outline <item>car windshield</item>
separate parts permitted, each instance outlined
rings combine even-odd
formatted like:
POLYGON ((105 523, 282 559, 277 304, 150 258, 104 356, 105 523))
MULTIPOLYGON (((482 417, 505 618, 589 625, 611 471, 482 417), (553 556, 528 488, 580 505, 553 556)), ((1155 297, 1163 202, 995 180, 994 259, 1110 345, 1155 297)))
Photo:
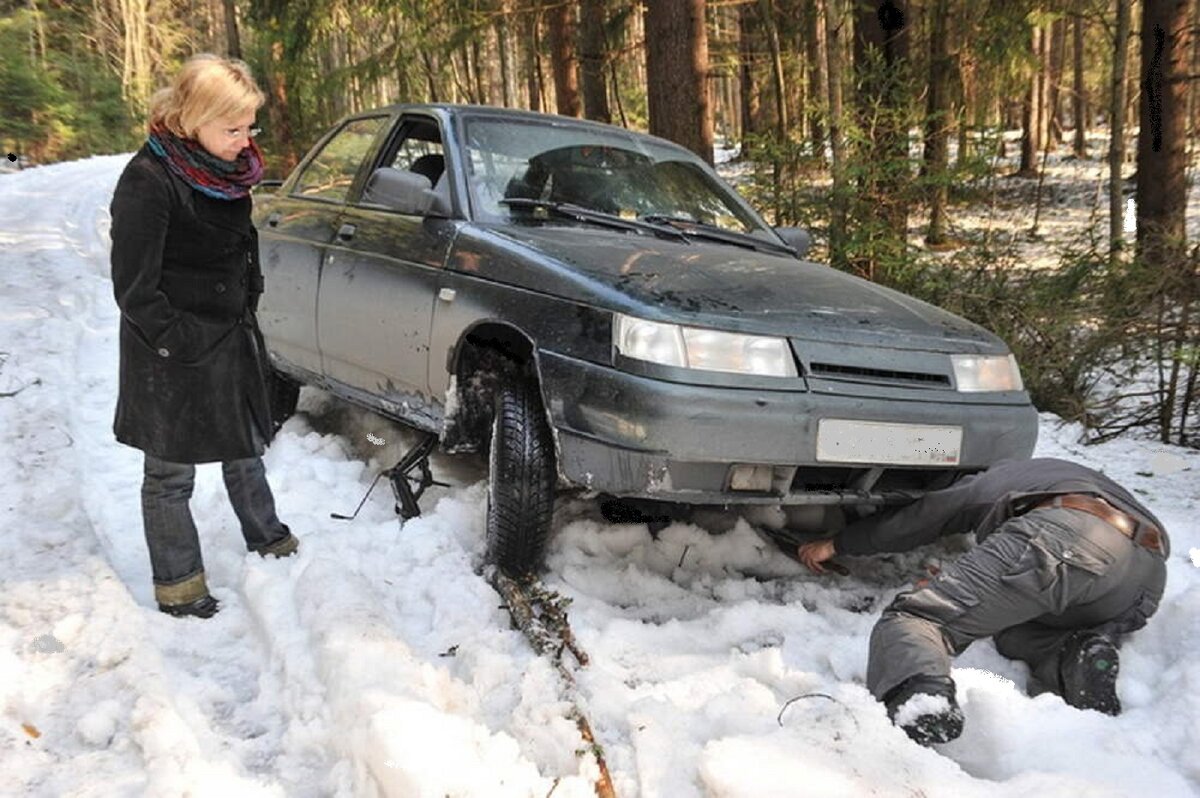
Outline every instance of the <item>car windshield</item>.
POLYGON ((495 221, 530 218, 533 203, 510 200, 533 200, 542 203, 563 203, 625 218, 669 217, 679 222, 693 222, 775 241, 773 236, 695 156, 681 149, 615 128, 609 130, 567 122, 467 117, 463 127, 470 190, 476 219, 495 221))

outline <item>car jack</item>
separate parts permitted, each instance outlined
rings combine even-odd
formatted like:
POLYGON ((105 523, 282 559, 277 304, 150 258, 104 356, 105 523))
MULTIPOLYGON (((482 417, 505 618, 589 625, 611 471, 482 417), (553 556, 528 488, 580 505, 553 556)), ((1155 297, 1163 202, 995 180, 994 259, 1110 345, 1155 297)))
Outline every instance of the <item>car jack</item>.
POLYGON ((348 516, 331 512, 331 518, 338 520, 354 520, 381 477, 387 476, 391 484, 396 502, 394 506, 395 512, 405 521, 420 515, 419 499, 428 487, 435 485, 449 488, 448 484, 433 479, 428 459, 438 439, 436 435, 426 433, 419 442, 410 448, 395 465, 380 472, 373 481, 352 515, 348 516), (415 468, 419 473, 413 474, 415 468))

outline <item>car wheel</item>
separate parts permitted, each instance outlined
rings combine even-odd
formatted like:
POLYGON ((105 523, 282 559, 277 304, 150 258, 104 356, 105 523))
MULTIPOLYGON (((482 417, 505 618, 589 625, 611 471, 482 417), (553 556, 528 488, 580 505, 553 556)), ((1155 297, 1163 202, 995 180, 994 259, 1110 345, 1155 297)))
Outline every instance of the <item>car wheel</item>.
POLYGON ((554 445, 536 385, 527 379, 501 385, 496 392, 490 445, 487 526, 487 560, 509 576, 518 577, 534 573, 541 568, 551 527, 556 474, 554 445))
POLYGON ((268 379, 268 393, 273 430, 278 431, 287 419, 295 413, 299 399, 300 384, 275 370, 271 370, 268 379))

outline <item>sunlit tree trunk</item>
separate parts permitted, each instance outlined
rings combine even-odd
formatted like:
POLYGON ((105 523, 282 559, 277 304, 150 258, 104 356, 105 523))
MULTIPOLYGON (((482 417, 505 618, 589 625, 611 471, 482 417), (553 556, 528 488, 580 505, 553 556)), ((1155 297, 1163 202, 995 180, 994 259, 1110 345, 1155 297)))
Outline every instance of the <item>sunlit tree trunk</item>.
POLYGON ((575 44, 575 33, 574 4, 559 2, 547 9, 547 22, 550 39, 552 70, 554 78, 557 113, 564 116, 581 117, 583 109, 579 86, 578 65, 575 44))
POLYGON ((1078 158, 1087 158, 1086 136, 1087 130, 1087 100, 1084 76, 1084 19, 1082 14, 1077 14, 1073 21, 1073 96, 1072 103, 1074 122, 1073 153, 1078 158))
POLYGON ((712 108, 707 81, 708 64, 705 22, 706 0, 648 0, 646 7, 646 59, 648 108, 651 133, 676 142, 698 154, 709 163, 713 163, 713 133, 712 108))
POLYGON ((843 33, 848 20, 842 0, 825 0, 825 18, 827 73, 829 93, 829 134, 831 154, 832 194, 830 217, 830 263, 839 269, 847 266, 847 192, 843 94, 843 33))
POLYGON ((763 23, 770 55, 775 101, 776 139, 781 142, 787 138, 789 127, 785 76, 778 30, 775 19, 775 9, 773 0, 759 0, 759 15, 763 23))
POLYGON ((1050 30, 1049 47, 1046 53, 1048 64, 1047 77, 1045 82, 1047 102, 1046 103, 1045 132, 1052 150, 1063 141, 1060 110, 1061 86, 1064 71, 1066 30, 1066 21, 1060 18, 1053 22, 1050 30))
POLYGON ((499 12, 494 25, 497 41, 497 51, 500 69, 500 102, 505 107, 514 107, 516 103, 512 77, 511 56, 511 47, 509 35, 510 17, 510 0, 499 0, 499 12))
POLYGON ((806 5, 804 39, 808 65, 810 105, 809 123, 813 155, 823 164, 825 160, 825 145, 826 139, 825 122, 828 104, 828 94, 824 31, 824 3, 818 0, 806 5))
POLYGON ((1022 106, 1022 131, 1020 162, 1017 175, 1024 177, 1036 177, 1038 156, 1042 143, 1042 103, 1044 96, 1043 86, 1044 74, 1040 67, 1043 61, 1045 33, 1043 29, 1034 25, 1031 34, 1031 52, 1038 67, 1030 77, 1025 97, 1022 106))

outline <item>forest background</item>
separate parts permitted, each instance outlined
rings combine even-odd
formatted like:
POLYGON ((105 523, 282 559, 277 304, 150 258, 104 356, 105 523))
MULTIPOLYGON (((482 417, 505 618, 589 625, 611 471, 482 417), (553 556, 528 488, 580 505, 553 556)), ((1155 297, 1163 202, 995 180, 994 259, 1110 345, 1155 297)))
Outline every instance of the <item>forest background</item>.
POLYGON ((149 97, 194 52, 214 52, 246 59, 269 97, 259 120, 272 176, 283 177, 323 131, 345 114, 395 102, 483 103, 594 119, 664 136, 712 161, 718 152, 736 157, 721 169, 773 224, 806 226, 816 237, 813 257, 962 314, 1001 335, 1013 348, 1037 407, 1083 424, 1090 441, 1131 433, 1200 449, 1200 247, 1189 230, 1189 202, 1200 139, 1200 0, 361 0, 0 0, 0 147, 19 168, 140 147, 149 97), (1070 226, 1047 233, 1044 219, 1053 204, 1076 209, 1070 226))

